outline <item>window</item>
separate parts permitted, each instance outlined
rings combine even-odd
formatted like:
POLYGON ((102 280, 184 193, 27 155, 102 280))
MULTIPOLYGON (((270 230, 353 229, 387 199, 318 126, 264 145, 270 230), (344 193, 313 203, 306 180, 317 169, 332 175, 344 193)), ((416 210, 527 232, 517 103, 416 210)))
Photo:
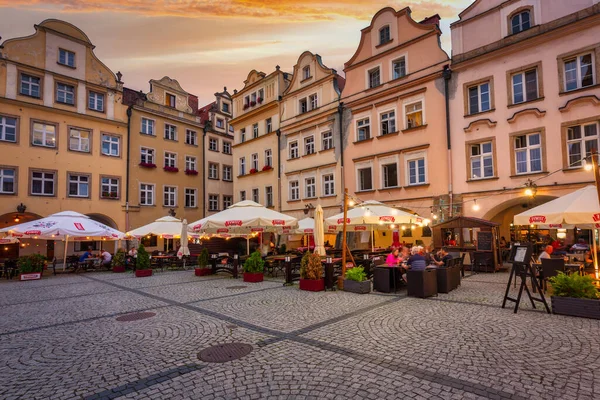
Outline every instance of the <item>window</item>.
POLYGON ((366 118, 361 120, 357 121, 357 141, 361 141, 365 140, 370 139, 370 119, 366 118))
POLYGON ((258 138, 259 134, 258 122, 257 124, 256 122, 253 126, 253 138, 258 138))
POLYGON ((369 84, 369 88, 374 88, 380 85, 380 71, 379 67, 373 69, 368 71, 369 84))
POLYGON ((424 158, 419 158, 417 159, 413 159, 408 161, 408 184, 411 185, 423 184, 426 183, 425 160, 424 158))
POLYGON ((186 134, 185 143, 191 145, 197 145, 197 132, 192 130, 186 129, 186 134))
POLYGON ((538 98, 537 69, 519 73, 512 76, 513 100, 513 104, 534 100, 538 98))
POLYGON ((406 128, 408 129, 418 127, 423 125, 423 117, 422 102, 416 102, 416 103, 405 105, 406 119, 406 128))
POLYGON ((396 132, 395 117, 395 113, 394 111, 391 111, 381 114, 381 135, 385 135, 396 132))
POLYGON ((303 75, 302 73, 303 79, 309 79, 311 76, 310 66, 305 66, 303 69, 303 75))
POLYGON ((166 93, 165 98, 165 105, 169 107, 175 108, 176 100, 176 96, 172 95, 173 94, 166 93))
POLYGON ((265 166, 273 167, 272 166, 272 151, 271 149, 267 149, 266 151, 265 149, 265 166))
POLYGON ((268 207, 272 207, 273 205, 273 191, 272 186, 266 186, 265 189, 265 206, 268 207))
POLYGON ((469 102, 469 114, 474 114, 486 111, 491 109, 490 100, 490 82, 486 82, 481 84, 473 86, 468 88, 469 102))
POLYGON ((245 96, 244 101, 245 107, 247 108, 249 106, 250 102, 250 98, 249 96, 245 96))
POLYGON ((55 172, 49 172, 33 171, 31 178, 31 195, 50 196, 55 196, 55 172))
POLYGON ((263 89, 259 89, 258 94, 258 99, 257 99, 260 104, 264 99, 264 91, 263 89))
POLYGON ((476 144, 470 146, 470 157, 471 175, 471 179, 477 179, 493 177, 494 176, 493 157, 493 147, 492 142, 486 142, 482 143, 476 144))
POLYGON ((299 182, 297 181, 290 181, 289 185, 290 195, 290 200, 294 201, 300 199, 299 192, 299 182))
POLYGON ((16 142, 17 137, 16 132, 17 134, 17 120, 18 119, 4 116, 0 116, 0 141, 16 142))
POLYGON ((233 134, 234 132, 234 127, 231 125, 229 125, 229 130, 230 134, 233 134))
POLYGON ((258 153, 253 153, 251 156, 251 161, 252 165, 251 168, 257 171, 258 171, 258 153))
POLYGON ((255 92, 251 94, 251 102, 252 102, 256 103, 257 97, 257 93, 255 92))
POLYGON ((177 193, 177 188, 172 186, 164 186, 163 193, 163 206, 168 207, 175 207, 176 205, 177 193))
POLYGON ((401 57, 400 59, 393 61, 392 66, 393 79, 397 79, 405 76, 406 74, 406 62, 405 57, 401 57))
POLYGON ((16 185, 15 187, 16 179, 16 173, 15 169, 4 168, 0 168, 0 194, 16 194, 16 185))
POLYGON ((25 74, 21 74, 20 94, 38 98, 40 97, 40 78, 25 74))
POLYGON ((304 98, 299 100, 299 110, 300 114, 305 113, 308 111, 308 103, 306 98, 304 98))
POLYGON ((101 146, 101 151, 103 155, 113 156, 118 157, 120 154, 120 137, 104 134, 102 134, 101 141, 102 141, 101 146))
POLYGON ((59 52, 58 63, 64 65, 75 68, 75 53, 64 49, 59 49, 59 52))
POLYGON ((323 196, 331 196, 335 195, 335 184, 334 175, 332 174, 327 174, 322 176, 323 182, 323 196))
POLYGON ((209 171, 208 178, 211 179, 219 179, 219 173, 218 175, 219 169, 219 165, 214 163, 209 163, 209 171))
POLYGON ((246 174, 245 167, 245 157, 241 157, 239 160, 239 168, 240 170, 239 175, 244 175, 246 174))
POLYGON ((246 199, 246 191, 240 191, 240 201, 245 201, 246 199))
POLYGON ((266 133, 271 133, 272 131, 272 120, 273 119, 270 118, 266 119, 266 124, 265 122, 266 128, 266 133))
POLYGON ((60 83, 56 83, 56 101, 65 104, 74 105, 75 90, 74 86, 60 83))
POLYGON ((224 113, 228 113, 230 112, 229 109, 229 104, 227 103, 222 103, 222 110, 224 113))
POLYGON ((142 116, 141 123, 141 133, 149 135, 155 135, 154 131, 155 121, 150 119, 144 118, 142 116))
POLYGON ((384 44, 390 41, 391 40, 390 31, 390 25, 382 27, 379 31, 379 45, 384 44))
POLYGON ((593 151, 598 152, 598 126, 597 122, 588 124, 573 126, 567 128, 567 137, 568 167, 577 167, 581 166, 583 158, 591 155, 593 151))
POLYGON ((530 15, 530 11, 523 11, 513 16, 511 19, 512 35, 526 30, 531 27, 530 15))
POLYGON ((310 109, 313 110, 317 108, 318 108, 318 98, 317 94, 314 94, 309 96, 310 109))
POLYGON ((289 158, 292 159, 298 158, 299 156, 298 142, 296 141, 292 141, 294 142, 290 142, 289 153, 289 158))
POLYGON ((88 96, 88 108, 91 110, 102 112, 104 111, 104 94, 91 91, 89 91, 88 96))
POLYGON ((534 133, 532 134, 516 136, 514 139, 515 147, 515 153, 516 173, 519 174, 541 172, 542 170, 542 158, 541 137, 541 133, 534 133))
POLYGON ((223 166, 223 180, 226 181, 232 181, 232 167, 230 166, 223 166))
POLYGON ((119 196, 119 178, 101 177, 101 198, 108 198, 117 199, 119 196))
POLYGON ((197 189, 190 188, 186 188, 184 192, 185 203, 185 207, 188 208, 196 208, 197 206, 197 189))
POLYGON ((53 125, 35 122, 33 125, 32 145, 56 148, 56 127, 53 125))
POLYGON ((85 175, 69 174, 69 197, 89 197, 89 176, 85 175))
POLYGON ((168 167, 175 168, 176 166, 177 155, 176 153, 166 152, 164 154, 164 167, 168 167))
POLYGON ((242 128, 240 131, 240 141, 241 143, 245 142, 245 128, 242 128))
POLYGON ((222 128, 220 129, 224 128, 225 123, 223 119, 217 118, 216 120, 216 124, 217 128, 222 128))
POLYGON ((565 90, 568 91, 590 86, 594 85, 594 73, 593 69, 594 67, 593 57, 591 53, 589 53, 564 60, 565 80, 565 90))
POLYGON ((231 143, 227 141, 223 141, 223 153, 227 154, 231 154, 231 143))
POLYGON ((259 200, 259 189, 255 188, 253 189, 252 190, 252 201, 257 202, 255 203, 260 203, 259 200))
POLYGON ((398 187, 398 172, 397 163, 386 164, 382 165, 383 188, 391 188, 398 187))
POLYGON ((359 191, 364 191, 371 190, 373 189, 372 180, 372 172, 371 167, 366 167, 368 168, 362 168, 358 169, 358 185, 359 191))
POLYGON ((185 169, 191 171, 197 171, 197 161, 196 157, 190 156, 186 156, 185 159, 185 169))
POLYGON ((315 154, 315 149, 314 136, 310 136, 305 138, 304 139, 305 151, 305 155, 315 154))
POLYGON ((209 138, 209 150, 212 151, 218 151, 218 139, 214 138, 209 138))
POLYGON ((90 152, 90 132, 88 131, 75 128, 69 128, 69 150, 73 151, 84 152, 90 152))
POLYGON ((316 196, 316 188, 315 179, 316 178, 312 177, 310 178, 306 178, 305 181, 305 198, 315 198, 316 196))
POLYGON ((228 196, 224 195, 223 198, 223 209, 226 209, 230 207, 233 203, 233 198, 232 196, 228 196))
POLYGON ((164 137, 165 139, 170 140, 176 140, 176 133, 177 129, 175 125, 167 124, 165 122, 164 137))
POLYGON ((328 150, 333 148, 333 136, 331 131, 327 131, 322 133, 322 146, 321 150, 328 150))
POLYGON ((154 158, 155 153, 154 149, 146 148, 142 147, 141 149, 140 158, 140 162, 146 164, 154 164, 155 156, 154 158))

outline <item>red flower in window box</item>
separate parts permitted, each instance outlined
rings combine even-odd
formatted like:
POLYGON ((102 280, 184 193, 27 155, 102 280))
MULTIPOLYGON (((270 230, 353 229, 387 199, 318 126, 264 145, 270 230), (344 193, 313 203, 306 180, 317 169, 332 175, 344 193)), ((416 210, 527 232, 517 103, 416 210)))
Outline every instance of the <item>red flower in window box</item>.
POLYGON ((176 167, 166 166, 162 168, 164 169, 163 170, 167 172, 177 172, 180 170, 176 167))
POLYGON ((108 192, 102 192, 102 197, 105 198, 110 197, 110 193, 108 192))
POLYGON ((256 101, 251 101, 250 104, 250 106, 254 107, 256 105, 256 101))
POLYGON ((118 193, 116 192, 110 192, 110 197, 112 198, 116 198, 118 197, 118 193))
POLYGON ((156 165, 153 163, 140 162, 139 165, 140 166, 146 168, 156 168, 156 165))
POLYGON ((249 108, 251 106, 248 104, 244 104, 243 110, 244 109, 245 110, 249 108))
POLYGON ((186 169, 185 172, 186 175, 198 175, 198 171, 194 170, 192 170, 186 169))
POLYGON ((274 168, 270 165, 265 165, 262 169, 262 171, 268 171, 273 169, 274 168))
POLYGON ((263 102, 263 98, 262 97, 258 97, 257 99, 257 103, 259 103, 259 104, 263 102))
POLYGON ((256 170, 258 169, 253 168, 251 169, 250 169, 249 173, 252 174, 259 172, 256 170))

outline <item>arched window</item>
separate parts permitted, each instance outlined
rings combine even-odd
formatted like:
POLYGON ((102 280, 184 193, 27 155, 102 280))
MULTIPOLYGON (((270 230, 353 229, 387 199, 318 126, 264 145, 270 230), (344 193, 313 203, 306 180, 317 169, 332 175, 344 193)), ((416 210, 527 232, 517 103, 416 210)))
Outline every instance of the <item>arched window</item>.
POLYGON ((518 13, 512 16, 511 21, 512 35, 526 30, 531 27, 531 10, 526 10, 518 13))
POLYGON ((389 25, 386 25, 379 30, 379 38, 380 40, 379 45, 384 44, 390 41, 391 39, 390 33, 390 29, 389 25))

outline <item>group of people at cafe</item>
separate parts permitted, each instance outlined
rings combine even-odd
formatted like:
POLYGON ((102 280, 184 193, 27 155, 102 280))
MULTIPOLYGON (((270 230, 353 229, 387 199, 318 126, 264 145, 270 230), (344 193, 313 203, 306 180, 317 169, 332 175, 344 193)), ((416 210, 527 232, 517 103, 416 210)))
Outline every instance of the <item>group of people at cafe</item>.
POLYGON ((430 266, 437 267, 442 267, 448 265, 448 261, 453 260, 446 247, 442 247, 439 251, 430 251, 429 247, 413 246, 410 248, 403 246, 402 248, 394 247, 386 259, 386 265, 390 267, 400 267, 405 270, 410 268, 412 270, 423 270, 430 266))

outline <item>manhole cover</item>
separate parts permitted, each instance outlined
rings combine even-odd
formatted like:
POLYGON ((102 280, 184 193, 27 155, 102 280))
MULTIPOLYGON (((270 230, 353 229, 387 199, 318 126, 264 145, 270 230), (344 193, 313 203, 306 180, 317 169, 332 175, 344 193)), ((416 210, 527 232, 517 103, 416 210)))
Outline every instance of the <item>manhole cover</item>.
POLYGON ((253 349, 252 345, 241 343, 226 343, 223 344, 212 346, 205 349, 198 353, 198 358, 203 361, 209 362, 220 363, 226 362, 238 359, 245 356, 250 353, 253 349))
POLYGON ((231 286, 225 288, 227 289, 242 289, 247 288, 247 286, 239 285, 237 286, 231 286))
POLYGON ((150 312, 143 312, 139 313, 135 313, 124 315, 115 319, 118 321, 123 322, 127 322, 145 319, 150 318, 155 316, 157 314, 150 312))

